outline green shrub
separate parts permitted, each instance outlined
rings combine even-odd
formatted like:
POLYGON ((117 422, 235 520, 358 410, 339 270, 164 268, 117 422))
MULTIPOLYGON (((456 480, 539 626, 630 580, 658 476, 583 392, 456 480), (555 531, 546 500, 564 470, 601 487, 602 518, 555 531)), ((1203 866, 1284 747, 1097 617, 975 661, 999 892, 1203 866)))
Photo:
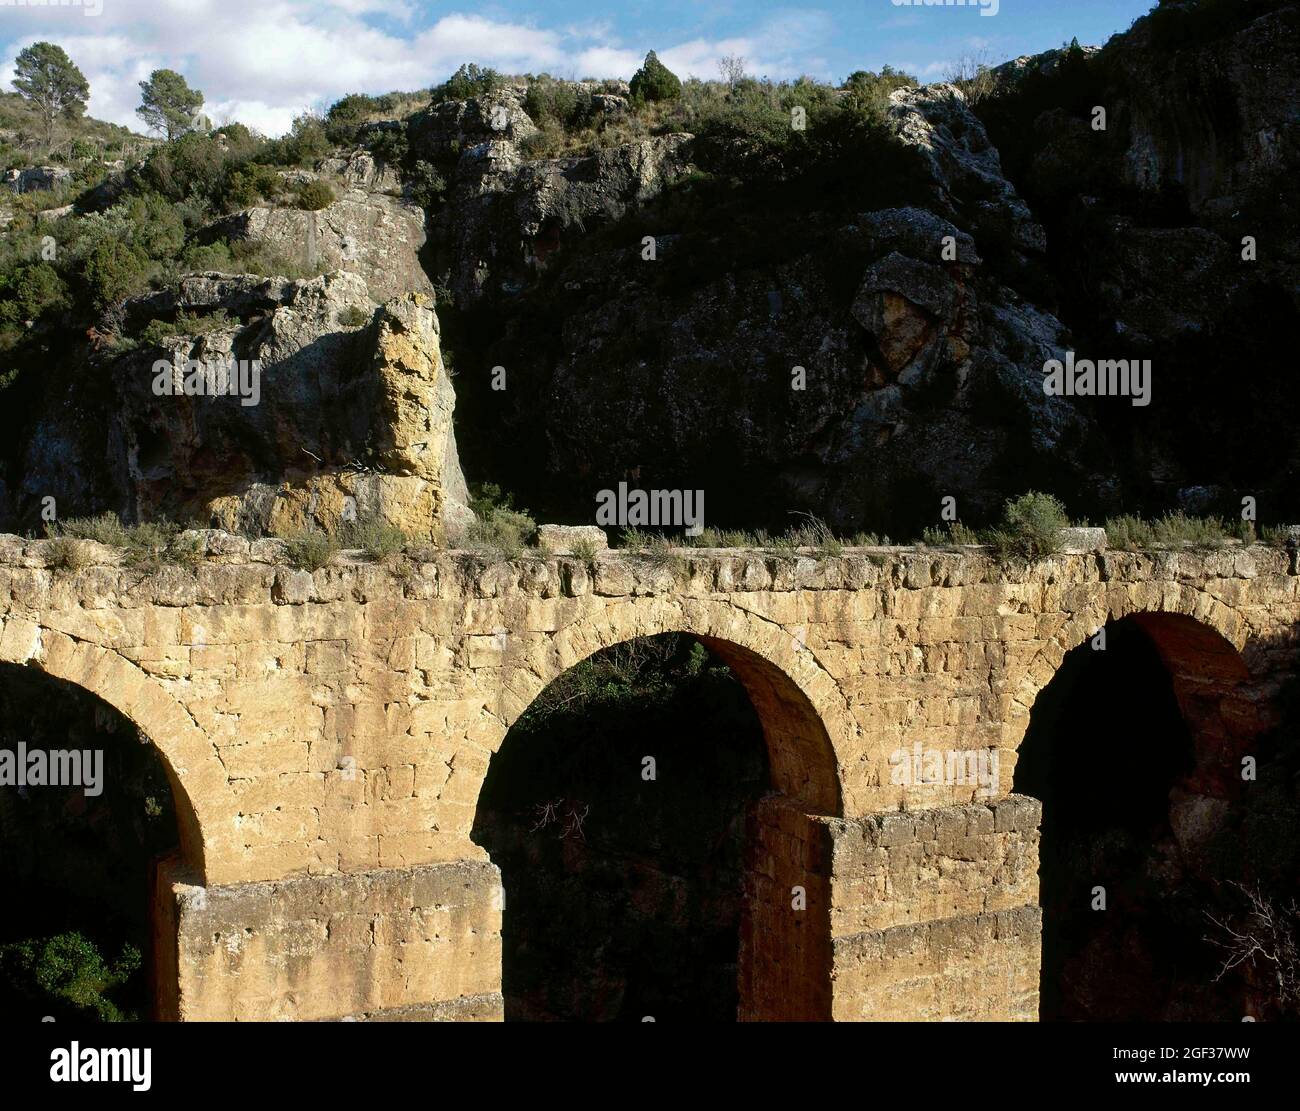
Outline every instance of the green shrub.
POLYGON ((419 159, 408 177, 408 182, 413 200, 422 207, 428 209, 433 208, 440 204, 445 196, 447 185, 445 177, 430 163, 419 159))
POLYGON ((134 1016, 125 1013, 107 996, 138 972, 141 966, 141 954, 133 945, 124 945, 118 959, 110 966, 93 944, 79 933, 69 932, 42 939, 32 939, 0 945, 0 976, 10 990, 35 1002, 60 1004, 73 1010, 75 1018, 112 1022, 123 1021, 134 1016))
POLYGON ((401 554, 409 541, 405 533, 398 527, 377 518, 346 524, 340 533, 340 539, 344 547, 359 549, 370 559, 377 562, 386 562, 401 554))
POLYGON ((619 548, 634 553, 643 553, 647 549, 650 539, 649 534, 638 528, 633 526, 624 528, 621 532, 619 539, 619 548))
POLYGON ((923 543, 933 546, 957 546, 980 545, 985 542, 979 533, 960 522, 950 522, 942 527, 928 527, 923 530, 922 539, 923 543))
POLYGON ((18 271, 13 283, 13 299, 21 320, 35 320, 45 314, 62 311, 68 307, 70 302, 67 285, 48 262, 37 262, 18 271))
POLYGON ((90 564, 91 560, 90 554, 83 541, 67 536, 58 535, 50 539, 46 547, 46 558, 50 567, 56 570, 71 572, 79 571, 90 564))
POLYGON ((1291 539, 1288 529, 1277 526, 1264 526, 1261 531, 1261 541, 1267 545, 1275 547, 1287 547, 1291 539))
POLYGON ((465 538, 469 547, 494 554, 507 560, 517 559, 529 544, 536 531, 536 522, 525 512, 499 506, 491 510, 487 516, 478 518, 468 529, 465 538))
POLYGON ((818 558, 835 558, 843 553, 843 544, 825 522, 811 514, 802 513, 798 515, 806 519, 804 523, 791 529, 786 533, 793 548, 810 548, 818 558))
POLYGON ((467 63, 460 66, 444 84, 433 90, 432 102, 436 103, 446 100, 465 100, 488 95, 496 91, 504 84, 504 80, 498 72, 493 69, 479 66, 473 63, 467 63))
POLYGON ((989 540, 1002 555, 1013 555, 1029 560, 1041 559, 1058 551, 1060 546, 1059 531, 1070 524, 1064 505, 1053 496, 1032 491, 1005 503, 1000 526, 992 531, 989 540))
MULTIPOLYGON (((1158 546, 1219 547, 1229 538, 1230 532, 1221 519, 1190 516, 1178 510, 1151 522, 1129 515, 1108 519, 1105 524, 1109 546, 1125 550, 1143 550, 1158 546)), ((1237 526, 1237 537, 1251 543, 1254 537, 1254 527, 1247 521, 1237 526)))
POLYGON ((149 259, 139 248, 116 239, 106 239, 95 247, 85 262, 83 277, 93 303, 98 307, 103 308, 145 291, 148 287, 151 268, 149 259))
POLYGON ((192 244, 183 251, 177 263, 178 276, 191 273, 211 271, 228 271, 233 263, 233 256, 229 243, 224 240, 218 240, 210 244, 192 244))
POLYGON ((1229 537, 1222 521, 1216 518, 1204 518, 1189 516, 1180 510, 1166 515, 1154 522, 1155 543, 1167 545, 1186 545, 1202 547, 1218 547, 1229 537))
POLYGON ((1253 544, 1258 539, 1254 522, 1238 518, 1233 521, 1228 530, 1230 535, 1244 544, 1253 544))
POLYGON ((70 518, 60 524, 58 531, 61 535, 88 540, 115 547, 125 547, 127 542, 127 530, 115 513, 106 512, 96 516, 81 518, 70 518))
POLYGON ((524 102, 524 110, 539 127, 551 122, 566 132, 577 131, 591 120, 593 105, 591 94, 572 83, 557 81, 548 75, 540 75, 529 83, 524 102))
POLYGON ((150 346, 162 346, 164 339, 180 336, 199 336, 236 327, 237 321, 232 320, 223 308, 208 314, 191 313, 180 309, 174 321, 151 320, 141 331, 140 340, 142 344, 150 346))
POLYGON ((271 145, 253 135, 244 126, 235 124, 210 133, 193 132, 155 148, 137 172, 133 188, 142 193, 155 192, 174 202, 196 199, 211 205, 223 192, 236 169, 270 151, 271 145))
POLYGON ((1109 546, 1116 549, 1135 551, 1151 547, 1155 541, 1154 528, 1141 518, 1133 515, 1122 515, 1117 517, 1106 519, 1104 526, 1109 546))
POLYGON ((714 527, 709 526, 702 529, 698 535, 685 537, 686 546, 702 548, 720 548, 726 546, 723 533, 714 527))
POLYGON ((199 561, 200 555, 197 538, 183 537, 179 525, 166 521, 140 523, 127 528, 127 538, 125 548, 127 565, 136 569, 153 572, 170 563, 191 564, 199 561))
POLYGON ((586 563, 591 563, 597 558, 598 550, 593 540, 583 537, 573 542, 572 549, 574 557, 586 563))
POLYGON ((356 144, 361 126, 380 110, 378 98, 364 94, 349 94, 333 104, 326 113, 324 123, 327 139, 336 145, 346 146, 356 144))
POLYGON ((184 246, 186 235, 184 223, 178 207, 159 194, 149 193, 129 197, 115 208, 115 213, 127 223, 131 244, 152 260, 175 256, 184 246))
POLYGON ((878 74, 863 70, 856 71, 847 78, 842 87, 846 94, 845 101, 846 105, 856 110, 873 113, 882 113, 887 105, 889 94, 900 88, 916 87, 918 83, 914 77, 885 65, 878 74))
POLYGON ((647 54, 643 65, 634 75, 630 83, 630 89, 633 99, 642 102, 652 102, 676 100, 682 95, 682 85, 680 79, 662 64, 653 50, 647 54))
POLYGON ((368 129, 365 135, 365 145, 375 158, 390 165, 403 165, 409 157, 409 139, 406 125, 402 123, 392 123, 368 129))
POLYGON ((291 564, 298 568, 314 572, 331 564, 340 549, 335 538, 318 529, 310 529, 286 538, 287 543, 286 554, 291 564))
POLYGON ((296 189, 296 204, 298 208, 310 211, 317 211, 327 208, 336 201, 337 197, 333 187, 327 182, 320 179, 300 184, 296 189))
POLYGON ((249 164, 232 171, 218 199, 220 207, 227 211, 254 207, 261 199, 273 200, 282 192, 283 182, 280 176, 272 167, 260 164, 249 164))
POLYGON ((106 512, 97 516, 84 518, 70 518, 56 527, 59 538, 77 542, 89 540, 121 549, 127 565, 138 569, 155 570, 167 563, 193 564, 201 555, 197 538, 184 536, 180 526, 172 522, 161 520, 126 526, 114 513, 106 512))
POLYGON ((293 166, 310 166, 331 153, 333 146, 327 133, 325 122, 320 116, 308 111, 295 118, 288 135, 269 144, 267 155, 277 164, 293 166))
POLYGON ((469 505, 477 518, 465 533, 464 542, 471 548, 494 553, 506 559, 518 558, 531 541, 536 532, 536 523, 526 510, 518 510, 513 505, 513 497, 494 483, 482 483, 472 486, 469 505))

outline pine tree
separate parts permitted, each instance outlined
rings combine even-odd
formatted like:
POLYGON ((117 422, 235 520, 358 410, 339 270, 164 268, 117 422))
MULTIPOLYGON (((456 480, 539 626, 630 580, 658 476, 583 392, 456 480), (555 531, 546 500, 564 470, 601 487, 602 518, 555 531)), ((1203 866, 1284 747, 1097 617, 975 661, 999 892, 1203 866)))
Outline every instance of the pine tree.
POLYGON ((60 46, 46 42, 38 42, 20 52, 16 59, 13 86, 23 97, 37 108, 45 125, 47 153, 53 149, 55 121, 59 118, 76 119, 85 113, 89 94, 89 87, 85 77, 60 46))
POLYGON ((142 102, 136 113, 153 129, 165 133, 169 141, 192 129, 197 111, 205 103, 202 92, 190 88, 182 75, 166 68, 153 71, 148 81, 140 82, 142 102))

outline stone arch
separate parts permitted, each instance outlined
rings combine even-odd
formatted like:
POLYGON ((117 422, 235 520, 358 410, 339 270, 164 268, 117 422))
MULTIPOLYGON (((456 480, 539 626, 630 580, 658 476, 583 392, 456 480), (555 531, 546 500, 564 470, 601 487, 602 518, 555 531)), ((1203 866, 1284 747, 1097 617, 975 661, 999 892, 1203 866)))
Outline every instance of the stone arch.
POLYGON ((31 667, 90 692, 121 713, 148 737, 159 754, 173 793, 182 861, 197 883, 221 882, 220 872, 231 867, 214 832, 220 828, 221 815, 234 812, 221 806, 229 791, 228 781, 211 744, 181 704, 139 668, 114 650, 76 638, 13 616, 5 622, 0 637, 0 662, 31 667))
POLYGON ((1242 762, 1270 721, 1264 698, 1244 654, 1250 632, 1236 612, 1199 592, 1168 587, 1157 608, 1131 602, 1140 591, 1130 587, 1076 613, 1038 652, 1016 698, 1023 716, 1013 724, 1013 789, 1043 800, 1039 903, 1043 910, 1043 1017, 1080 1018, 1079 1008, 1111 1007, 1111 1018, 1151 1017, 1124 1011, 1127 1007, 1171 1005, 1155 985, 1172 983, 1169 968, 1147 982, 1141 978, 1169 951, 1173 968, 1195 968, 1191 982, 1210 982, 1214 971, 1197 968, 1195 954, 1175 948, 1188 929, 1183 921, 1172 934, 1160 899, 1137 901, 1155 908, 1148 919, 1138 914, 1127 918, 1128 936, 1090 931, 1078 894, 1103 875, 1119 904, 1133 903, 1135 889, 1151 873, 1120 858, 1088 855, 1094 874, 1078 871, 1079 845, 1157 844, 1162 862, 1172 853, 1188 882, 1218 882, 1222 849, 1211 850, 1243 788, 1242 762), (1077 775, 1052 765, 1088 744, 1068 723, 1088 720, 1088 738, 1098 735, 1088 706, 1107 705, 1103 691, 1114 691, 1114 707, 1122 707, 1131 745, 1115 744, 1114 755, 1124 761, 1119 782, 1100 793, 1077 775), (1109 660, 1087 646, 1100 629, 1108 629, 1109 660), (1131 973, 1121 974, 1113 962, 1118 953, 1137 953, 1131 973), (1044 709, 1031 741, 1026 744, 1030 714, 1044 709))
POLYGON ((610 603, 597 613, 588 613, 551 634, 545 647, 503 678, 500 703, 493 717, 490 753, 499 752, 511 727, 546 687, 573 666, 602 649, 642 637, 678 632, 696 638, 730 667, 743 686, 757 716, 767 748, 771 794, 757 801, 748 814, 737 977, 740 1020, 829 1020, 832 1000, 831 885, 825 843, 827 821, 843 815, 842 747, 851 717, 842 692, 805 643, 804 633, 728 602, 706 599, 646 598, 610 603), (803 888, 806 905, 798 915, 791 910, 792 891, 803 888))
POLYGON ((1072 614, 1062 627, 1044 642, 1028 664, 1013 693, 1005 731, 1005 746, 1014 753, 1028 728, 1031 710, 1040 693, 1052 681, 1067 653, 1088 641, 1108 623, 1130 618, 1143 625, 1144 630, 1153 639, 1178 687, 1190 698, 1193 679, 1193 654, 1214 660, 1210 668, 1224 680, 1231 674, 1234 682, 1245 683, 1251 675, 1242 655, 1250 632, 1245 622, 1233 608, 1197 589, 1181 585, 1167 589, 1154 606, 1134 598, 1135 588, 1107 592, 1072 614))
POLYGON ((729 603, 686 598, 666 605, 663 599, 645 599, 616 605, 567 625, 554 634, 542 659, 530 661, 519 682, 510 684, 510 703, 498 713, 499 730, 489 750, 496 753, 516 720, 550 683, 576 664, 600 650, 636 638, 678 632, 694 636, 732 668, 744 686, 760 718, 767 743, 774 789, 814 814, 843 816, 842 741, 836 726, 850 721, 847 704, 837 685, 797 634, 778 623, 729 603))

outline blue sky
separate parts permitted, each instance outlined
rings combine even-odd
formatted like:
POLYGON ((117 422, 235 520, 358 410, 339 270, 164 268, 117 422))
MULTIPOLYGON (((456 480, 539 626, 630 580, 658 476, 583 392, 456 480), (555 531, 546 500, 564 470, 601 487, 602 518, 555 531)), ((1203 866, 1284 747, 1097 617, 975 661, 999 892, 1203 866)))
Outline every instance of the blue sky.
POLYGON ((346 93, 418 89, 437 83, 464 60, 514 72, 550 72, 559 77, 628 77, 651 47, 681 76, 718 77, 717 59, 727 54, 745 57, 750 72, 779 79, 806 74, 838 81, 852 71, 892 64, 928 81, 940 80, 954 59, 980 55, 992 63, 1048 49, 1077 36, 1081 43, 1100 45, 1150 9, 1155 0, 967 0, 989 8, 900 5, 893 0, 836 0, 799 7, 777 0, 665 0, 462 3, 421 0, 61 0, 65 7, 44 6, 60 0, 0 0, 0 77, 7 89, 16 51, 42 38, 62 44, 90 79, 92 115, 137 127, 138 83, 155 67, 177 68, 206 94, 209 114, 220 123, 234 118, 274 135, 306 108, 322 109, 346 93))

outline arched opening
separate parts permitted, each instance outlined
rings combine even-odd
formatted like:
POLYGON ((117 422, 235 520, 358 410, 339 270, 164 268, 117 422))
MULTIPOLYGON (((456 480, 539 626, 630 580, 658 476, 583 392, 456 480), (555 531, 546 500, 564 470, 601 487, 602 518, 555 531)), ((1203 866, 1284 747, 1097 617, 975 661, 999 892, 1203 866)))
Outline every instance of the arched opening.
POLYGON ((488 767, 471 835, 501 869, 504 888, 502 987, 507 1020, 615 1021, 624 1020, 733 1021, 738 1018, 829 1018, 829 931, 826 900, 799 853, 798 823, 839 808, 838 783, 829 739, 813 707, 792 680, 762 656, 730 642, 671 633, 622 642, 591 655, 549 684, 515 723, 488 767), (790 891, 796 882, 812 888, 806 909, 792 909, 790 891))
POLYGON ((152 868, 160 857, 175 850, 180 837, 168 772, 153 745, 123 714, 92 693, 32 667, 0 663, 0 883, 6 895, 0 903, 0 1004, 7 1014, 95 1021, 147 1019, 154 1015, 151 909, 152 868))
POLYGON ((1066 655, 1054 678, 1037 697, 1018 757, 1013 790, 1041 799, 1040 900, 1043 911, 1041 1018, 1045 1020, 1222 1020, 1243 1014, 1240 984, 1222 975, 1222 955, 1207 940, 1207 912, 1222 895, 1233 832, 1231 810, 1242 789, 1242 759, 1260 728, 1255 702, 1248 696, 1248 670, 1235 648, 1215 631, 1183 615, 1143 613, 1116 620, 1066 655))

